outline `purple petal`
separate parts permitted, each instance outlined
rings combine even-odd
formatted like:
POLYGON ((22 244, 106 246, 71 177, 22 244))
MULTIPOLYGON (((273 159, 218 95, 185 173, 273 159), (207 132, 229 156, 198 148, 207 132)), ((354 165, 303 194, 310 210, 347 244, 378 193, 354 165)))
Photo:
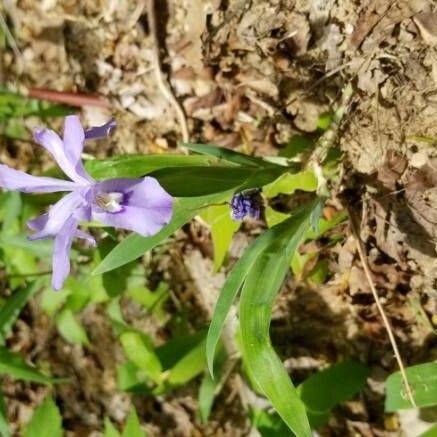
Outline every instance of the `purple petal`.
POLYGON ((73 115, 65 117, 64 126, 64 131, 63 140, 65 153, 69 162, 71 162, 77 175, 89 182, 94 182, 94 180, 88 175, 83 166, 81 159, 81 154, 83 150, 85 139, 85 135, 84 130, 78 117, 73 115))
POLYGON ((108 136, 115 130, 116 126, 116 122, 113 118, 110 121, 101 126, 96 127, 92 127, 86 130, 85 133, 85 139, 88 140, 92 140, 97 139, 104 138, 108 136))
POLYGON ((44 193, 49 192, 70 191, 74 190, 77 186, 74 182, 48 177, 39 177, 30 175, 22 171, 16 170, 4 165, 0 164, 0 186, 9 190, 16 190, 26 192, 44 193))
POLYGON ((64 143, 54 131, 47 129, 34 130, 34 140, 49 151, 60 167, 69 178, 76 183, 84 185, 94 181, 83 168, 80 158, 84 143, 84 132, 77 116, 66 116, 65 121, 64 143))
POLYGON ((37 232, 28 238, 32 240, 42 239, 56 236, 67 221, 75 214, 77 210, 86 206, 86 201, 84 198, 83 193, 79 191, 75 191, 65 196, 54 205, 50 209, 47 214, 44 214, 36 219, 29 222, 28 224, 31 229, 35 229, 37 232))
POLYGON ((49 218, 49 215, 50 214, 46 213, 41 215, 34 219, 32 219, 27 222, 27 226, 32 230, 38 232, 40 232, 46 225, 49 218))
POLYGON ((160 231, 171 219, 172 213, 173 199, 160 185, 156 179, 150 177, 146 177, 138 180, 128 179, 114 179, 102 182, 96 186, 97 190, 105 193, 120 192, 124 194, 127 200, 123 204, 123 209, 119 212, 113 213, 104 211, 97 207, 93 208, 93 218, 101 222, 114 227, 131 230, 145 236, 153 235, 160 231))
POLYGON ((64 224, 54 239, 54 248, 52 260, 52 286, 55 291, 60 290, 63 286, 64 282, 70 271, 70 263, 69 254, 71 247, 78 225, 78 221, 71 216, 64 224))
POLYGON ((93 236, 79 229, 77 229, 75 233, 75 238, 83 239, 87 241, 90 245, 95 247, 96 246, 96 242, 93 236))
MULTIPOLYGON (((46 226, 49 216, 48 212, 41 215, 34 219, 32 219, 27 222, 27 226, 34 231, 39 232, 46 226)), ((79 229, 76 229, 74 237, 76 238, 83 239, 87 241, 91 246, 96 246, 96 242, 93 236, 79 229)), ((80 214, 75 214, 75 217, 78 222, 80 221, 80 217, 77 216, 80 214)))

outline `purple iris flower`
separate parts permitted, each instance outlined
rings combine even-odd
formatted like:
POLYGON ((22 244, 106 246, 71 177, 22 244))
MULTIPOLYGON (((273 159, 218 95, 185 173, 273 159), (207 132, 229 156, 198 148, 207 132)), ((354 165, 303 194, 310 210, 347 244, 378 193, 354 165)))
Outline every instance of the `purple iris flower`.
POLYGON ((36 232, 29 238, 33 240, 54 238, 52 287, 56 290, 61 289, 70 269, 69 252, 74 238, 84 239, 95 245, 95 241, 92 236, 77 228, 81 221, 96 220, 110 226, 134 231, 143 236, 149 236, 157 233, 170 221, 172 214, 173 199, 160 185, 156 179, 149 177, 134 179, 123 178, 111 179, 99 182, 94 180, 84 169, 81 159, 81 154, 86 140, 100 138, 108 135, 115 127, 115 122, 111 120, 107 124, 84 131, 78 117, 73 115, 65 117, 63 141, 54 131, 47 129, 39 129, 34 132, 34 139, 50 153, 70 180, 64 180, 48 177, 36 177, 0 164, 0 187, 25 192, 44 193, 65 191, 70 192, 51 207, 48 212, 28 222, 28 227, 36 232))
POLYGON ((231 209, 231 217, 235 220, 241 220, 248 215, 254 218, 259 218, 261 210, 262 201, 260 197, 260 190, 256 189, 252 190, 248 190, 238 193, 234 194, 230 203, 231 209))

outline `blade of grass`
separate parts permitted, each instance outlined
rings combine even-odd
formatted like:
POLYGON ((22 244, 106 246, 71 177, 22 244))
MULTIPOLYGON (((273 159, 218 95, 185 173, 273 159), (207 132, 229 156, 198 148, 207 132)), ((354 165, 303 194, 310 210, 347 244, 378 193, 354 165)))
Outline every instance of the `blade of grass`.
POLYGON ((240 321, 241 347, 246 368, 258 386, 269 399, 275 409, 292 431, 300 437, 311 436, 311 432, 305 407, 281 361, 275 352, 271 344, 269 330, 272 308, 274 301, 289 267, 289 260, 291 256, 297 249, 314 219, 314 211, 319 211, 319 200, 280 224, 272 228, 272 239, 270 243, 257 258, 249 271, 241 292, 239 311, 240 321))

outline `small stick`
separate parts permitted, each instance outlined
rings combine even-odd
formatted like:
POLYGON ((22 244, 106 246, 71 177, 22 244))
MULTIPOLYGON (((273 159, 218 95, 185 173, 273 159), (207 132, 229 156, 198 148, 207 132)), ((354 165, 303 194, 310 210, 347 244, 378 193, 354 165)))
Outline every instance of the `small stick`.
POLYGON ((88 106, 109 107, 110 105, 108 101, 98 96, 77 93, 58 91, 41 88, 32 88, 34 87, 24 90, 24 94, 30 97, 64 104, 76 107, 88 106))
POLYGON ((359 234, 356 214, 352 209, 352 208, 347 207, 350 219, 351 229, 352 234, 355 240, 359 256, 362 263, 366 278, 371 290, 377 307, 384 324, 386 330, 395 356, 398 364, 408 398, 414 407, 417 407, 414 399, 413 392, 408 380, 400 353, 394 336, 392 328, 381 303, 375 286, 371 274, 368 262, 364 252, 363 244, 359 234))
POLYGON ((173 94, 171 88, 163 74, 161 67, 159 49, 159 43, 157 31, 155 10, 154 5, 154 0, 148 0, 147 5, 147 16, 149 31, 152 38, 152 42, 155 65, 154 71, 159 89, 172 107, 177 116, 181 131, 183 143, 189 143, 189 135, 187 123, 184 111, 182 107, 173 94))

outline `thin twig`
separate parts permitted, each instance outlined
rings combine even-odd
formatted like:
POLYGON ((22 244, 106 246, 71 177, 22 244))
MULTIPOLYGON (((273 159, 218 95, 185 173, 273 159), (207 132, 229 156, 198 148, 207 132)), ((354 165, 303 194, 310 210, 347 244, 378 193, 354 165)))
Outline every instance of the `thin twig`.
POLYGON ((182 107, 175 97, 168 82, 163 73, 161 67, 159 49, 159 42, 156 23, 156 17, 154 4, 154 0, 148 0, 147 5, 147 16, 149 31, 152 38, 152 46, 155 64, 154 71, 159 89, 172 107, 177 116, 181 131, 183 143, 189 143, 189 135, 187 123, 184 111, 182 107))
POLYGON ((358 220, 355 211, 351 208, 348 207, 352 234, 355 240, 359 256, 362 263, 365 275, 373 295, 377 307, 384 324, 386 330, 395 356, 397 361, 404 384, 407 396, 414 407, 417 407, 414 398, 412 389, 409 383, 400 353, 393 332, 391 325, 385 313, 372 278, 368 262, 364 250, 362 241, 358 229, 358 220))
POLYGON ((28 89, 23 89, 24 94, 30 97, 68 105, 76 107, 88 106, 109 107, 111 103, 102 97, 87 94, 58 91, 48 89, 32 87, 28 89))

